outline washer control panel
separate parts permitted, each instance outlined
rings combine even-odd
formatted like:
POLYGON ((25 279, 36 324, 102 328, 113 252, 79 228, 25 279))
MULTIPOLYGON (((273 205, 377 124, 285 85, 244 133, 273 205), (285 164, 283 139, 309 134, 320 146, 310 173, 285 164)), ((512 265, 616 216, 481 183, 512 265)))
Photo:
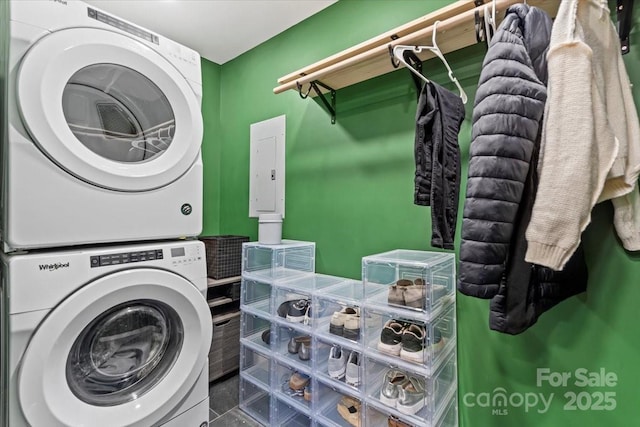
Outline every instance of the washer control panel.
POLYGON ((201 249, 198 245, 186 245, 184 246, 173 246, 162 249, 149 249, 137 251, 112 253, 90 256, 90 267, 92 268, 134 263, 143 262, 164 260, 166 264, 169 260, 174 267, 183 266, 199 262, 205 259, 201 249))
POLYGON ((120 253, 100 255, 101 256, 90 256, 90 264, 92 268, 97 267, 108 266, 154 260, 160 260, 164 258, 163 251, 160 249, 148 250, 141 251, 120 253))
POLYGON ((170 248, 170 253, 171 261, 173 266, 179 266, 184 265, 191 264, 195 262, 200 262, 203 258, 201 251, 199 246, 191 245, 186 247, 176 247, 170 248))

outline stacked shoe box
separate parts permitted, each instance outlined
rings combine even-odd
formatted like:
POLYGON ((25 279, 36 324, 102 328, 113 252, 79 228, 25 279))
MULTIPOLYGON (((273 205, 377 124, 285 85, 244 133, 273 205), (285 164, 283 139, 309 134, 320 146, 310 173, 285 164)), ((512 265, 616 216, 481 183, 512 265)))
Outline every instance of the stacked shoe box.
POLYGON ((362 316, 364 349, 363 368, 366 380, 364 390, 366 406, 364 419, 387 418, 389 426, 457 426, 457 383, 455 285, 455 255, 448 253, 396 250, 363 258, 362 269, 365 296, 362 316))
POLYGON ((278 415, 283 418, 297 414, 290 401, 288 406, 286 399, 278 398, 273 387, 275 371, 284 372, 288 367, 293 372, 301 368, 300 372, 310 373, 309 361, 300 360, 298 364, 287 363, 276 356, 277 352, 276 346, 279 321, 287 322, 289 303, 283 313, 285 317, 278 319, 277 308, 273 309, 276 299, 290 295, 291 300, 299 303, 299 310, 292 308, 291 314, 302 318, 303 322, 294 322, 303 331, 310 328, 310 321, 304 322, 305 315, 309 316, 308 305, 304 302, 310 301, 312 289, 302 291, 292 290, 286 284, 301 279, 314 277, 315 265, 315 243, 285 240, 280 245, 265 245, 254 242, 243 243, 242 254, 241 312, 240 339, 240 408, 263 425, 278 425, 278 415))
MULTIPOLYGON (((453 303, 453 275, 446 276, 445 271, 431 268, 410 270, 400 263, 388 261, 385 254, 364 258, 364 277, 371 285, 369 290, 358 281, 313 273, 313 243, 289 242, 279 246, 263 246, 253 243, 245 244, 243 257, 240 407, 263 425, 368 426, 394 426, 417 425, 444 427, 457 427, 457 414, 455 380, 455 307, 453 303), (422 302, 412 302, 416 288, 405 289, 409 282, 398 282, 411 275, 413 287, 417 278, 428 284, 417 290, 422 302), (412 307, 392 297, 406 294, 412 307), (258 256, 257 251, 267 251, 258 256)), ((450 274, 456 273, 449 262, 450 274)))

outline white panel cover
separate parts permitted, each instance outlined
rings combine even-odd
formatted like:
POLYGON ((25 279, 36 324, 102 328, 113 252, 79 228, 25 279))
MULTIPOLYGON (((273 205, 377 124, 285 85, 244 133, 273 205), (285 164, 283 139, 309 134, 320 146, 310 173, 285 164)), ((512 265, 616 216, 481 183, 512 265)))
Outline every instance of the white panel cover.
POLYGON ((284 219, 285 213, 284 195, 285 191, 285 132, 286 126, 285 115, 275 117, 275 118, 252 124, 250 128, 250 184, 249 217, 256 217, 265 213, 280 213, 284 219))

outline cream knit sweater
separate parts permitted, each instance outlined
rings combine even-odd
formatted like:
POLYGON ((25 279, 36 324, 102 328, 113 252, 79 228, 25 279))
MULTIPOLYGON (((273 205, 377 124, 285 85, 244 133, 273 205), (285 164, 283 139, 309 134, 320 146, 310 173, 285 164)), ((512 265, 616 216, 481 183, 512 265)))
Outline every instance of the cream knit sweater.
POLYGON ((526 234, 528 245, 526 261, 561 270, 579 245, 582 232, 590 222, 592 207, 599 202, 612 199, 615 208, 614 221, 617 233, 627 250, 640 250, 640 201, 637 182, 640 171, 640 126, 630 87, 630 82, 621 56, 618 35, 610 19, 606 0, 563 0, 554 23, 548 55, 548 96, 544 118, 540 160, 538 165, 539 185, 531 219, 526 234))

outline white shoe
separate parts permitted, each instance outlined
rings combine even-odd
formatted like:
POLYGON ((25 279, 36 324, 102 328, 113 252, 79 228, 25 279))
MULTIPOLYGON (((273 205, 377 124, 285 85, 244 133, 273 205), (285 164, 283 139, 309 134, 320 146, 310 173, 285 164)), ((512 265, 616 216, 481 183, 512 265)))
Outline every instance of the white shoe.
POLYGON ((347 360, 347 356, 341 347, 334 345, 330 351, 328 362, 328 372, 329 376, 335 379, 341 379, 345 376, 347 360))

